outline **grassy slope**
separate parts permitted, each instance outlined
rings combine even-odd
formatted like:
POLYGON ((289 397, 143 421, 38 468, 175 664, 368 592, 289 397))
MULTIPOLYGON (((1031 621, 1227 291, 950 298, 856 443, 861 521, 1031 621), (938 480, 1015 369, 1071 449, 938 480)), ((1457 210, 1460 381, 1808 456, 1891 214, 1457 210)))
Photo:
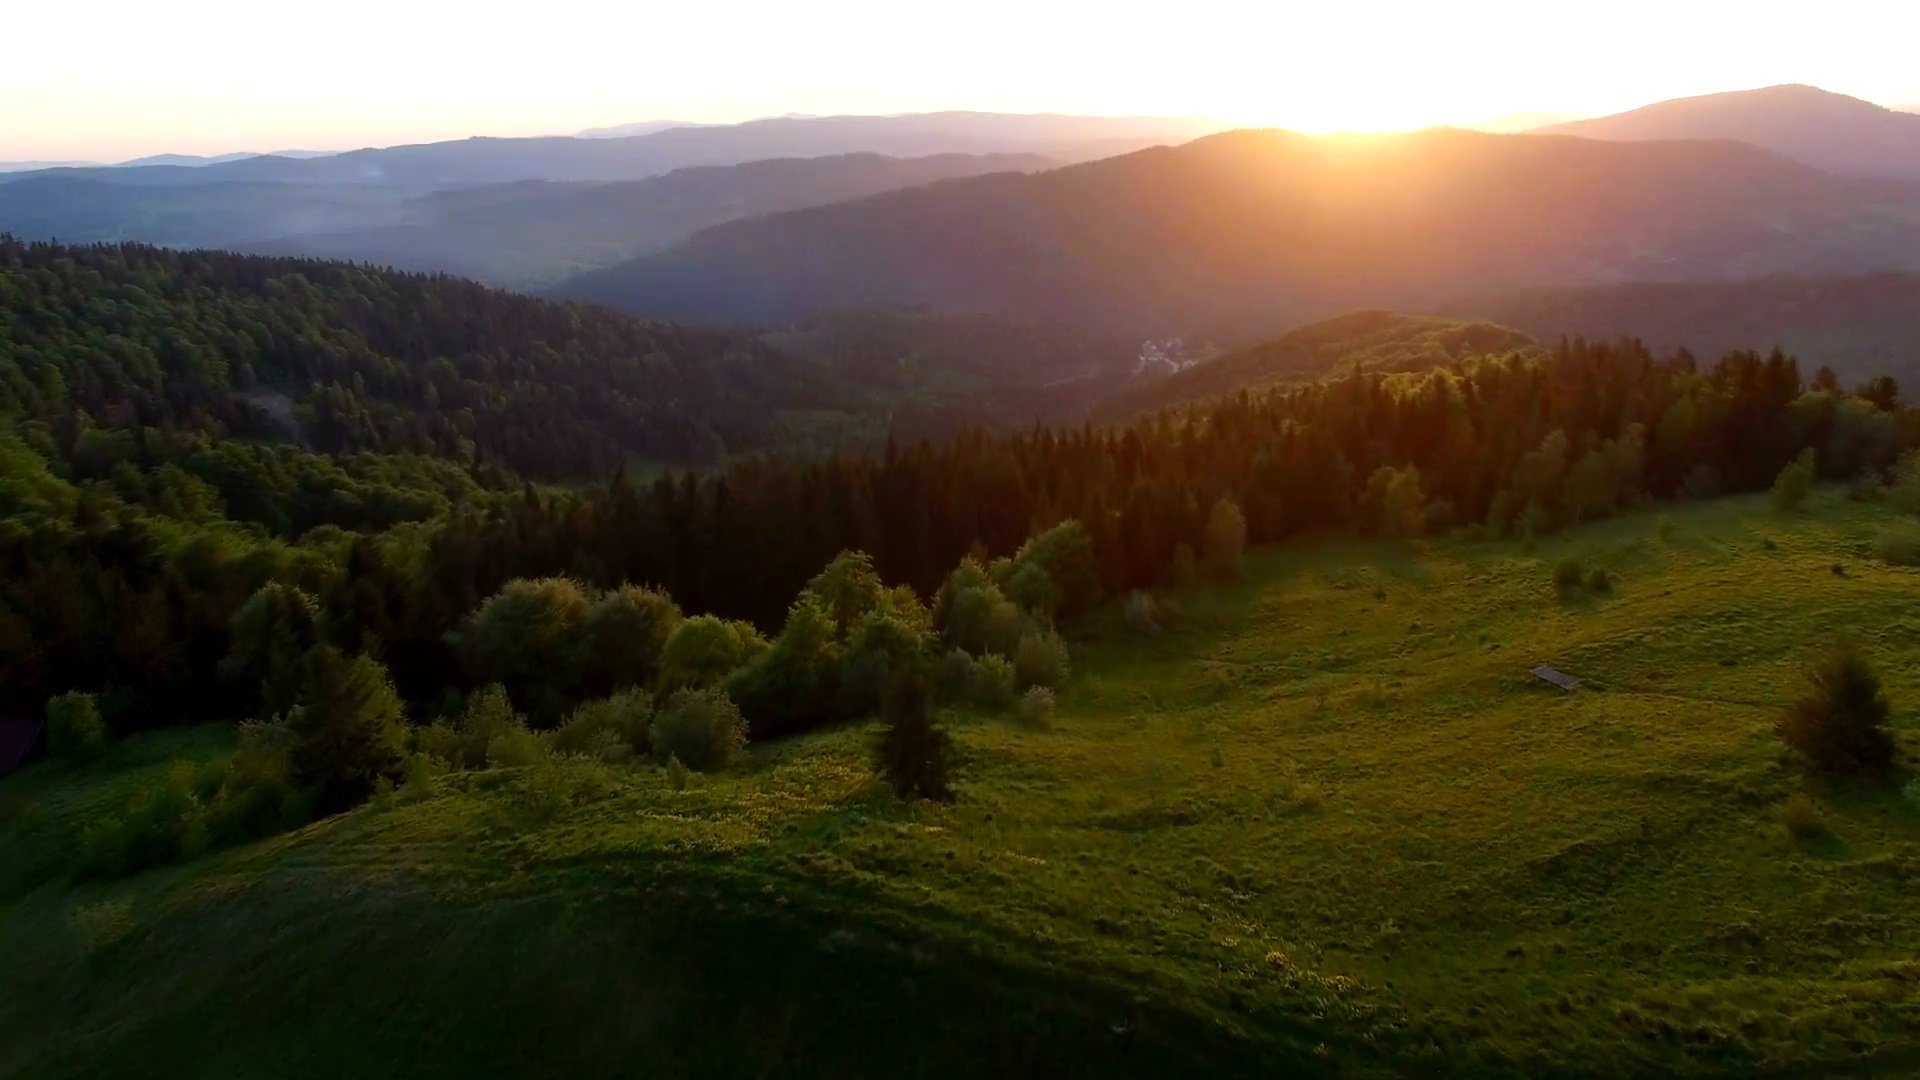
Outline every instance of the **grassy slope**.
MULTIPOLYGON (((857 729, 757 749, 751 771, 673 792, 659 773, 574 768, 447 779, 427 799, 390 801, 267 843, 119 883, 0 891, 0 1075, 480 1075, 635 1067, 673 1074, 1173 1070, 1792 1074, 1811 1066, 1897 1071, 1920 1065, 1920 924, 1910 900, 1920 869, 1920 813, 1891 786, 1831 790, 1802 780, 1768 731, 1810 651, 1850 628, 1879 662, 1897 709, 1920 703, 1915 572, 1876 565, 1865 552, 1894 512, 1822 498, 1798 519, 1740 500, 1593 527, 1540 545, 1342 545, 1261 553, 1243 586, 1189 594, 1183 628, 1147 643, 1101 634, 1047 731, 982 718, 955 722, 966 765, 956 806, 903 808, 874 789, 857 729), (1614 597, 1565 603, 1551 597, 1549 567, 1569 553, 1615 573, 1614 597), (1798 843, 1777 822, 1780 801, 1805 789, 1821 804, 1832 838, 1798 843), (1529 684, 1525 668, 1552 661, 1589 681, 1573 696, 1529 684)), ((58 835, 59 808, 35 811, 41 791, 90 789, 45 769, 0 784, 0 849, 58 835)))

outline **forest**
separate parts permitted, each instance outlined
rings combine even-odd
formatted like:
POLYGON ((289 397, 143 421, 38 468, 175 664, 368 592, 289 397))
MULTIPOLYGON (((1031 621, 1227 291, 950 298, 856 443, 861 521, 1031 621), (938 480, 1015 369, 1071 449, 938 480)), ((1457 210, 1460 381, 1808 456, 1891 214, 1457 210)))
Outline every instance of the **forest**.
POLYGON ((515 713, 551 729, 591 702, 624 692, 723 691, 755 739, 870 713, 891 676, 953 650, 1015 669, 1000 698, 1057 681, 1065 656, 1057 631, 1100 602, 1237 562, 1241 549, 1304 535, 1534 537, 1652 502, 1767 489, 1786 471, 1833 482, 1885 473, 1920 434, 1890 378, 1851 388, 1784 355, 1734 351, 1709 362, 1624 341, 1462 356, 1419 371, 1360 366, 1325 379, 1246 390, 1113 426, 968 433, 861 454, 743 456, 712 467, 635 475, 629 455, 656 453, 687 461, 771 437, 763 405, 799 374, 758 365, 752 342, 499 294, 459 282, 287 260, 11 243, 0 279, 0 390, 7 420, 0 430, 0 708, 32 715, 63 694, 91 694, 108 726, 120 731, 221 717, 266 720, 295 711, 315 678, 387 684, 414 726, 463 717, 476 694, 498 687, 515 713))

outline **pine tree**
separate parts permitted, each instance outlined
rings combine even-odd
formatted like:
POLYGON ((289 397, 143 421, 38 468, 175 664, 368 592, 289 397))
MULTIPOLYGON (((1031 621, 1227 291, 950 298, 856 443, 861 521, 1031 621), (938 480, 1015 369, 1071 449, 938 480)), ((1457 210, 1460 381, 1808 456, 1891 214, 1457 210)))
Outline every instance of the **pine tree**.
POLYGON ((891 684, 883 700, 882 713, 884 726, 876 748, 876 769, 901 798, 923 798, 936 801, 952 801, 954 796, 949 777, 951 738, 933 720, 931 696, 925 676, 916 670, 902 673, 891 684))
POLYGON ((1877 675, 1855 646, 1843 643, 1810 670, 1808 693, 1789 708, 1776 729, 1788 746, 1824 771, 1841 774, 1858 774, 1878 771, 1892 763, 1896 745, 1888 727, 1891 711, 1877 675))
POLYGON ((371 793, 378 778, 399 779, 404 756, 405 732, 402 704, 380 664, 362 655, 349 656, 324 643, 308 651, 297 703, 286 723, 293 739, 292 762, 296 782, 311 790, 323 812, 351 807, 371 793))

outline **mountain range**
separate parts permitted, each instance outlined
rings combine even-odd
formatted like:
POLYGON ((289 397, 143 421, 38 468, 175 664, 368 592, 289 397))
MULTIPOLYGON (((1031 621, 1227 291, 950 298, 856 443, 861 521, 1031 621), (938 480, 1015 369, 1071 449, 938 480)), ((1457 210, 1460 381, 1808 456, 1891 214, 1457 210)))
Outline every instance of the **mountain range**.
POLYGON ((996 315, 1146 337, 1186 333, 1243 341, 1356 307, 1423 308, 1451 299, 1540 285, 1707 279, 1788 271, 1825 273, 1920 267, 1920 184, 1836 176, 1736 142, 1618 142, 1439 129, 1403 135, 1315 138, 1278 131, 1240 131, 1032 175, 978 177, 718 226, 669 251, 579 277, 556 291, 658 318, 778 323, 837 308, 899 305, 996 315))
POLYGON ((1920 179, 1920 116, 1805 85, 1784 85, 1762 89, 1671 100, 1615 115, 1538 128, 1537 132, 1610 140, 1730 139, 1769 149, 1816 167, 1849 174, 1920 179))

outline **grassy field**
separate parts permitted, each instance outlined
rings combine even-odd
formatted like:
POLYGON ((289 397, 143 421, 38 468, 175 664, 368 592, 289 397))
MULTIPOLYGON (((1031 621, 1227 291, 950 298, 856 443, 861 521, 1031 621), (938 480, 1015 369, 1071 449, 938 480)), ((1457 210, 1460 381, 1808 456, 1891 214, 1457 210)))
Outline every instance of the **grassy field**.
POLYGON ((1845 632, 1877 663, 1908 739, 1920 688, 1920 571, 1882 565, 1871 550, 1897 512, 1822 493, 1798 516, 1739 500, 1633 516, 1537 544, 1333 544, 1258 552, 1242 582, 1187 592, 1177 626, 1153 639, 1127 637, 1116 614, 1088 628, 1051 724, 956 715, 961 799, 951 806, 901 806, 869 774, 866 729, 846 729, 756 749, 750 769, 675 790, 661 771, 574 763, 446 777, 284 837, 117 882, 69 882, 59 870, 89 806, 111 801, 172 756, 218 756, 231 742, 211 730, 145 735, 79 772, 44 765, 0 784, 0 1076, 405 1076, 648 1071, 668 1075, 958 1075, 999 1072, 1529 1075, 1907 1073, 1920 1068, 1920 803, 1896 780, 1838 787, 1806 779, 1770 731, 1810 659, 1845 632), (1568 556, 1612 574, 1611 594, 1557 597, 1551 569, 1568 556), (1528 679, 1545 662, 1586 681, 1569 695, 1528 679))

